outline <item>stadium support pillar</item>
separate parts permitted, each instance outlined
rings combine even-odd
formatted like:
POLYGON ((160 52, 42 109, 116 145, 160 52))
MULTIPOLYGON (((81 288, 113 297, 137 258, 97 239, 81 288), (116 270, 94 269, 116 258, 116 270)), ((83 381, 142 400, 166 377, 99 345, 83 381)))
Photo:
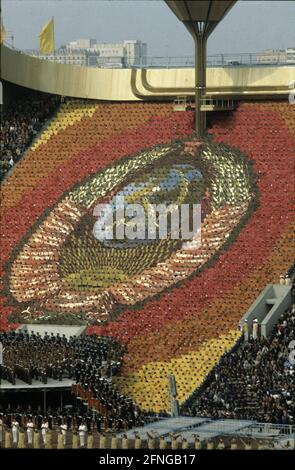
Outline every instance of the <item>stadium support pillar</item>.
POLYGON ((206 44, 208 38, 218 24, 224 17, 236 2, 236 0, 206 0, 200 1, 178 0, 165 0, 168 6, 176 16, 184 25, 193 37, 195 45, 195 129, 197 134, 201 137, 204 135, 206 126, 206 116, 204 112, 201 112, 201 105, 202 97, 205 93, 206 89, 206 44))
POLYGON ((206 116, 205 112, 201 112, 202 98, 206 91, 206 50, 207 38, 201 35, 194 34, 195 52, 195 130, 197 134, 201 137, 203 136, 206 128, 206 116))

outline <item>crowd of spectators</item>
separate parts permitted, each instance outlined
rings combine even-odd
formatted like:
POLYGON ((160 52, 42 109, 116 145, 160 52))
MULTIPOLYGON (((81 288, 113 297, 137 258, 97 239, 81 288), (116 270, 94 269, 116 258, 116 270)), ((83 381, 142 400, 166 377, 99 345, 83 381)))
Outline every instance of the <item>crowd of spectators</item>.
POLYGON ((105 377, 109 377, 120 368, 122 357, 124 353, 124 348, 117 342, 110 338, 93 336, 78 337, 70 337, 68 340, 65 335, 57 335, 45 333, 43 337, 38 333, 31 333, 11 331, 7 333, 0 333, 0 342, 2 342, 4 349, 3 358, 4 358, 0 376, 15 385, 16 377, 30 385, 34 379, 46 384, 49 378, 61 381, 65 378, 77 379, 78 371, 89 368, 95 363, 96 373, 105 377))
POLYGON ((7 380, 15 385, 17 379, 31 385, 35 379, 45 384, 50 379, 61 381, 68 378, 73 382, 72 391, 79 399, 83 399, 90 410, 96 410, 98 416, 102 416, 106 421, 103 426, 112 429, 127 429, 137 425, 142 425, 149 419, 148 415, 142 414, 131 398, 121 394, 112 383, 112 377, 119 372, 125 348, 119 343, 110 337, 88 336, 72 337, 68 338, 64 335, 47 333, 43 336, 37 333, 16 332, 12 331, 0 333, 0 341, 3 346, 3 363, 0 367, 0 379, 7 380))
MULTIPOLYGON (((119 372, 125 348, 119 343, 110 337, 89 336, 69 337, 62 335, 30 333, 13 331, 0 333, 0 341, 3 346, 4 365, 0 367, 2 379, 9 379, 8 369, 15 384, 15 378, 19 378, 29 384, 34 380, 46 381, 49 377, 60 381, 67 377, 73 380, 72 393, 78 397, 70 407, 42 412, 40 405, 37 409, 30 405, 26 411, 19 406, 14 410, 9 406, 0 411, 2 427, 10 429, 13 437, 21 430, 28 433, 28 439, 31 439, 30 429, 40 433, 45 446, 45 429, 65 436, 65 430, 78 435, 84 447, 86 434, 98 433, 101 437, 108 432, 108 440, 112 439, 110 433, 130 429, 158 419, 155 415, 151 416, 147 413, 142 413, 129 397, 122 395, 112 383, 112 377, 119 372)), ((290 344, 294 338, 295 326, 295 307, 284 314, 268 339, 256 334, 247 335, 236 349, 224 355, 204 384, 187 402, 184 409, 185 414, 218 418, 245 419, 254 419, 258 421, 282 424, 294 424, 294 367, 290 344)), ((153 442, 160 436, 152 435, 147 437, 148 441, 153 442)), ((222 448, 223 442, 214 442, 214 448, 222 448)), ((185 446, 186 442, 180 437, 179 446, 185 446)), ((172 445, 163 441, 161 445, 172 445)))
POLYGON ((191 396, 184 408, 186 413, 195 416, 202 416, 218 418, 247 419, 253 419, 263 422, 282 424, 294 424, 294 411, 295 407, 294 386, 295 382, 294 363, 292 352, 292 342, 295 337, 295 311, 294 307, 285 312, 269 338, 255 335, 245 339, 237 349, 224 355, 201 389, 191 396))
POLYGON ((60 101, 60 97, 37 94, 36 96, 24 98, 13 103, 1 113, 1 132, 0 145, 1 149, 0 168, 0 180, 2 180, 7 172, 17 163, 36 135, 40 130, 48 118, 52 115, 60 101))
POLYGON ((78 385, 73 387, 73 393, 86 399, 90 409, 94 409, 100 414, 106 417, 107 421, 107 427, 111 429, 128 429, 134 426, 140 426, 145 424, 145 420, 144 417, 137 406, 133 402, 131 398, 122 394, 106 379, 101 377, 97 372, 95 368, 89 366, 85 368, 79 368, 78 372, 76 372, 78 385))

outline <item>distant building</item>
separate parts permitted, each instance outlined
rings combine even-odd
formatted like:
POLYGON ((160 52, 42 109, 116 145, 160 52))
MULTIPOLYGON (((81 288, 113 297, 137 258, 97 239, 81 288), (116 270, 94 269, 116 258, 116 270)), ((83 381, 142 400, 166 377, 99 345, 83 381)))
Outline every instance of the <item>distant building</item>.
POLYGON ((98 65, 103 66, 112 66, 110 65, 126 67, 146 65, 147 57, 147 44, 139 40, 126 40, 122 43, 99 43, 94 39, 80 39, 75 41, 70 42, 65 46, 67 50, 72 52, 78 50, 80 51, 85 50, 90 53, 96 54, 99 56, 98 61, 98 65))
POLYGON ((32 54, 41 58, 45 60, 56 62, 62 64, 81 66, 98 66, 98 58, 97 54, 90 53, 86 51, 80 50, 75 52, 71 52, 65 49, 60 49, 52 54, 41 55, 41 54, 34 52, 32 54))
POLYGON ((287 63, 291 63, 294 64, 295 62, 295 47, 293 48, 287 48, 286 51, 286 57, 287 55, 286 61, 287 63))
POLYGON ((287 63, 294 64, 295 62, 295 48, 288 48, 284 49, 267 49, 263 51, 260 53, 258 53, 256 57, 257 63, 264 64, 287 63))
POLYGON ((120 68, 128 67, 145 66, 147 63, 147 44, 137 40, 127 40, 122 43, 97 43, 97 39, 80 39, 70 42, 63 46, 52 54, 41 55, 38 51, 28 51, 31 55, 39 57, 43 59, 52 61, 63 64, 82 66, 111 67, 120 68))
POLYGON ((67 49, 71 49, 75 50, 80 49, 90 49, 97 44, 97 40, 95 39, 80 39, 78 40, 69 42, 66 46, 67 49))

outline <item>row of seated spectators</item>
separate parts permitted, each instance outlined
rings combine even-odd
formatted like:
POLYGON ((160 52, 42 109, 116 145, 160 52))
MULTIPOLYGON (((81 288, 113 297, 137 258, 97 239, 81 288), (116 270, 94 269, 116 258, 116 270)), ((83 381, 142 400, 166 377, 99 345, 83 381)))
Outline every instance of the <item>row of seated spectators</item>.
POLYGON ((292 351, 292 342, 295 337, 295 305, 283 315, 269 338, 260 337, 247 339, 235 350, 224 355, 202 387, 191 396, 184 407, 184 411, 190 415, 220 418, 245 419, 254 419, 263 422, 282 424, 294 424, 295 399, 294 394, 295 375, 294 370, 294 355, 292 351))
POLYGON ((11 169, 20 158, 44 124, 56 109, 60 101, 60 97, 37 94, 32 97, 23 98, 11 104, 1 115, 1 136, 0 145, 1 149, 0 170, 0 180, 2 180, 7 172, 11 169))

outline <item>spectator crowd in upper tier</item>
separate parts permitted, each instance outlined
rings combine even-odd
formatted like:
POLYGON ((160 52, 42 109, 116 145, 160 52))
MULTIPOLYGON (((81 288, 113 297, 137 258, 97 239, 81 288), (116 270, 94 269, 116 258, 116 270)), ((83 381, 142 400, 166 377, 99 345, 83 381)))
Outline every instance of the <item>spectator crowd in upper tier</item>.
POLYGON ((7 172, 16 164, 46 121, 53 113, 60 101, 59 97, 39 94, 33 97, 30 97, 16 101, 5 110, 1 116, 1 136, 0 145, 1 149, 0 170, 0 180, 2 180, 7 172))
POLYGON ((281 424, 294 424, 294 411, 295 407, 294 386, 295 382, 294 365, 291 342, 295 337, 295 313, 294 308, 288 310, 282 317, 269 338, 265 338, 255 334, 249 338, 244 338, 244 342, 234 351, 224 355, 202 388, 191 397, 186 406, 186 412, 193 415, 210 416, 216 418, 253 419, 261 421, 281 424))

